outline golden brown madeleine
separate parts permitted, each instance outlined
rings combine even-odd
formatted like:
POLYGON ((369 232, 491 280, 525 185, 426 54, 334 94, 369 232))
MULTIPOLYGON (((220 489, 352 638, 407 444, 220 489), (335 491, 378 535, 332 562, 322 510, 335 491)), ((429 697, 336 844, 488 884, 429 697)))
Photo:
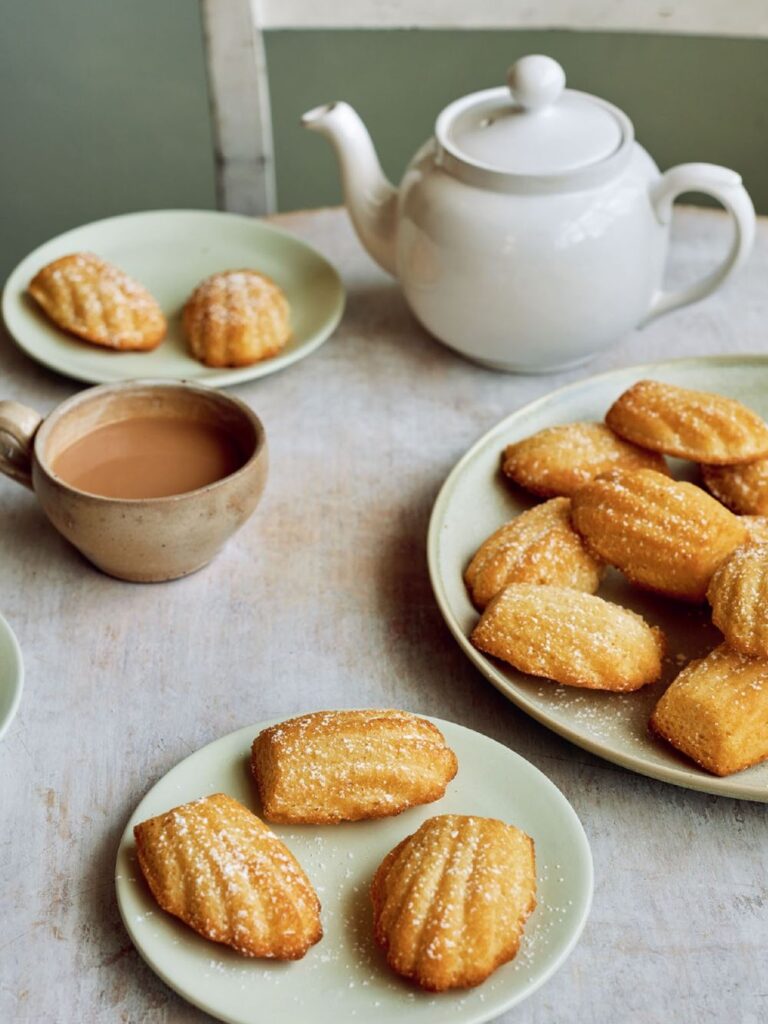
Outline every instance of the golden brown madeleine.
POLYGON ((745 515, 768 516, 768 458, 761 458, 752 462, 735 465, 712 466, 702 465, 701 470, 705 485, 712 494, 734 512, 745 515))
POLYGON ((61 257, 41 269, 28 285, 28 292, 56 325, 82 339, 101 346, 126 351, 131 350, 144 351, 154 349, 165 336, 167 327, 165 318, 157 302, 147 289, 119 268, 91 253, 76 253, 61 257))
POLYGON ((651 380, 642 380, 624 392, 610 408, 605 419, 609 427, 628 440, 656 451, 708 464, 726 464, 747 462, 768 454, 768 427, 761 417, 738 401, 713 393, 697 391, 651 380))
POLYGON ((603 565, 588 552, 579 534, 573 529, 570 519, 570 498, 551 499, 520 514, 485 540, 472 559, 465 573, 465 582, 475 605, 481 609, 507 584, 517 582, 557 585, 593 593, 599 588, 603 565))
POLYGON ((390 968, 432 992, 479 985, 498 967, 516 957, 526 920, 535 908, 536 876, 533 839, 516 827, 488 818, 447 814, 428 819, 385 857, 374 877, 371 889, 375 939, 385 952, 390 968))
POLYGON ((615 468, 651 468, 663 473, 669 472, 664 458, 657 453, 646 450, 618 436, 603 423, 577 422, 544 429, 529 437, 506 447, 503 454, 502 469, 505 475, 519 485, 535 494, 545 497, 558 496, 571 496, 577 489, 601 474, 615 468))
POLYGON ((718 569, 713 576, 707 592, 707 597, 712 607, 712 619, 733 649, 750 656, 768 658, 768 544, 754 545, 750 544, 737 549, 718 569))
POLYGON ((741 521, 700 488, 692 484, 675 481, 649 470, 615 471, 585 486, 572 498, 572 522, 594 554, 622 571, 633 583, 666 595, 692 601, 702 601, 713 572, 729 554, 747 539, 746 529, 741 521))
POLYGON ((212 275, 197 286, 184 307, 182 319, 184 332, 194 357, 211 367, 244 366, 275 356, 284 348, 291 335, 289 304, 282 290, 272 279, 255 270, 245 269, 222 272, 212 275))
POLYGON ((661 673, 664 644, 664 634, 656 627, 651 627, 636 613, 592 595, 565 588, 525 584, 512 584, 499 593, 489 604, 472 633, 471 641, 478 649, 505 661, 521 671, 572 686, 623 692, 635 690, 658 679, 661 673))
POLYGON ((747 543, 752 544, 768 544, 768 517, 744 515, 740 517, 740 521, 746 529, 747 535, 747 543))
POLYGON ((179 918, 205 938, 228 945, 245 956, 294 960, 302 957, 322 936, 319 900, 309 880, 291 852, 269 828, 237 800, 220 793, 181 806, 134 826, 139 864, 155 899, 163 909, 179 918))
POLYGON ((713 774, 724 776, 737 772, 768 758, 768 661, 746 657, 723 643, 704 658, 690 663, 671 684, 653 711, 650 721, 650 729, 713 774))
POLYGON ((266 819, 277 822, 324 824, 393 816, 412 806, 431 802, 443 797, 447 785, 459 769, 455 754, 448 748, 441 732, 430 722, 402 710, 355 710, 316 712, 282 722, 261 732, 253 742, 251 765, 266 819))

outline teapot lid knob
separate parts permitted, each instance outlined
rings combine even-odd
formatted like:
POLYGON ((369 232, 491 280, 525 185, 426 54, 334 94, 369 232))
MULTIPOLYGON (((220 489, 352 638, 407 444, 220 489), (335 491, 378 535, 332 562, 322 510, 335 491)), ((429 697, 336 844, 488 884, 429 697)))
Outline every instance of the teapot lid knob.
POLYGON ((564 89, 566 80, 564 70, 558 62, 546 55, 528 55, 517 60, 508 70, 506 79, 515 101, 519 106, 530 112, 541 110, 556 103, 564 89))

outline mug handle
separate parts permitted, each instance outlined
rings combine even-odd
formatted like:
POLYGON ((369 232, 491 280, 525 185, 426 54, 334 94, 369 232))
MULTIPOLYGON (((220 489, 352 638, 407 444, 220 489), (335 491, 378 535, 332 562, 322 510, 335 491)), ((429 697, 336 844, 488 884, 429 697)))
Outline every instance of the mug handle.
POLYGON ((42 421, 42 417, 34 410, 16 401, 0 401, 0 472, 27 487, 32 488, 31 466, 32 456, 32 447, 35 434, 42 421))
POLYGON ((674 199, 681 194, 690 191, 704 192, 719 201, 733 218, 735 230, 733 241, 726 259, 713 271, 696 283, 675 291, 660 289, 654 295, 650 309, 641 326, 645 326, 658 317, 678 308, 700 300, 718 288, 737 269, 745 262, 753 246, 756 226, 755 211, 749 196, 742 184, 740 175, 721 166, 704 163, 691 163, 677 166, 669 170, 651 186, 650 199, 660 225, 670 224, 674 199))

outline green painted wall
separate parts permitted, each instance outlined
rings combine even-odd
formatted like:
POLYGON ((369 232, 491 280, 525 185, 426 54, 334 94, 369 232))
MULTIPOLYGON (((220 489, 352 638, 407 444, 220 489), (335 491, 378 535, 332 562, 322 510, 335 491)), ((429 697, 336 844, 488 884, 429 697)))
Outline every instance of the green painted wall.
POLYGON ((356 107, 370 128, 387 173, 397 181, 414 150, 432 131, 435 116, 447 102, 469 91, 503 84, 506 67, 524 53, 544 52, 564 63, 570 86, 603 96, 624 109, 633 120, 637 136, 663 169, 679 162, 706 161, 725 164, 741 172, 759 211, 768 214, 768 40, 553 31, 293 31, 269 32, 266 42, 272 94, 280 207, 286 209, 340 202, 340 193, 329 144, 300 128, 297 122, 302 111, 328 100, 346 99, 356 107))
MULTIPOLYGON (((326 100, 344 98, 353 103, 368 122, 388 173, 397 180, 414 149, 431 131, 436 113, 450 100, 469 91, 501 83, 507 65, 524 52, 547 52, 565 63, 571 85, 606 96, 625 109, 635 121, 637 133, 662 166, 695 159, 719 162, 740 169, 760 211, 768 213, 768 41, 607 33, 482 31, 312 31, 272 31, 265 37, 272 92, 280 208, 287 209, 340 202, 340 192, 329 146, 297 125, 301 112, 326 100)), ((8 0, 0 7, 0 280, 32 246, 69 227, 118 212, 168 206, 214 207, 215 203, 214 161, 199 8, 197 0, 8 0)))
POLYGON ((0 6, 0 280, 30 248, 65 229, 101 217, 125 211, 172 206, 211 207, 215 205, 214 162, 199 8, 194 0, 5 0, 0 6))

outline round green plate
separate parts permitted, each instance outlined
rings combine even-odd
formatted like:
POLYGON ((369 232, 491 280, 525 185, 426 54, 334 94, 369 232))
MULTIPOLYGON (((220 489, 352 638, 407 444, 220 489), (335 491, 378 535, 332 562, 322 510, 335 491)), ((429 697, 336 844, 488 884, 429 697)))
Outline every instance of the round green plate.
POLYGON ((273 373, 310 354, 326 340, 339 322, 344 306, 344 292, 338 273, 319 253, 293 236, 254 218, 211 211, 166 210, 128 214, 99 221, 66 232, 40 246, 22 260, 9 276, 3 294, 2 311, 7 330, 29 356, 45 366, 77 380, 96 384, 150 377, 192 380, 218 387, 232 385, 273 373), (166 339, 152 352, 116 352, 78 340, 55 327, 25 293, 29 282, 38 270, 59 256, 78 251, 90 251, 117 265, 144 284, 158 300, 169 322, 166 339), (250 268, 264 272, 280 285, 290 302, 293 337, 280 355, 246 367, 217 369, 204 366, 188 354, 181 329, 180 314, 186 299, 201 280, 217 271, 250 268))
POLYGON ((21 651, 15 636, 8 622, 0 615, 0 739, 6 733, 17 710, 21 697, 23 686, 23 663, 21 651))
MULTIPOLYGON (((433 508, 428 535, 428 557, 431 580, 440 610, 463 652, 504 695, 543 724, 578 745, 620 766, 679 786, 744 799, 768 802, 768 762, 726 778, 713 777, 648 733, 648 717, 664 689, 686 661, 705 654, 723 639, 710 622, 709 609, 661 599, 631 587, 618 573, 609 573, 600 594, 635 610, 667 633, 669 654, 663 681, 631 694, 618 694, 578 689, 527 676, 477 651, 467 639, 478 617, 463 584, 463 572, 474 552, 486 537, 533 502, 508 486, 499 471, 500 454, 506 445, 550 426, 581 420, 602 420, 611 403, 637 379, 651 378, 735 397, 768 418, 768 356, 684 359, 622 369, 586 379, 556 391, 514 412, 482 437, 457 464, 444 483, 433 508)), ((673 461, 674 474, 695 479, 695 465, 673 461)))
POLYGON ((358 1020, 367 1024, 477 1024, 491 1020, 529 995, 559 968, 577 941, 589 912, 593 886, 592 860, 587 840, 574 810, 553 783, 523 758, 487 737, 453 723, 433 719, 458 757, 459 771, 442 799, 390 818, 328 826, 271 826, 297 857, 319 893, 324 937, 301 961, 290 963, 246 959, 226 947, 207 941, 156 906, 135 860, 134 824, 190 800, 222 790, 261 813, 249 768, 250 746, 256 735, 273 722, 262 722, 222 737, 183 760, 153 787, 133 813, 121 840, 116 867, 116 889, 122 918, 134 944, 152 969, 185 999, 229 1024, 307 1024, 332 1024, 358 1020), (537 907, 527 923, 519 954, 476 989, 435 994, 421 991, 391 973, 373 941, 369 888, 374 872, 386 853, 426 819, 445 812, 496 817, 523 828, 535 841, 537 876, 537 907))

